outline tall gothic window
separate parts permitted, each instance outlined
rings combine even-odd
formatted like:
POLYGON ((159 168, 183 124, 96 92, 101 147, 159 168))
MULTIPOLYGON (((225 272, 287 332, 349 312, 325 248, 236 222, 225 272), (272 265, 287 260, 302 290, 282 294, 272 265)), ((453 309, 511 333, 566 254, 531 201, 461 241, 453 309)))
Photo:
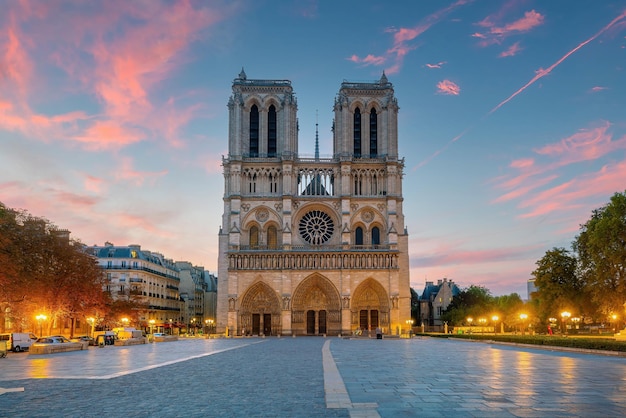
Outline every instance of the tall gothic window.
POLYGON ((363 245, 363 230, 361 227, 357 227, 355 231, 355 245, 363 245))
POLYGON ((277 124, 276 109, 274 105, 271 105, 268 112, 268 157, 276 157, 277 149, 277 124))
POLYGON ((267 244, 269 249, 276 249, 278 248, 277 235, 277 230, 275 226, 270 226, 268 227, 267 236, 267 244))
POLYGON ((360 110, 357 106, 354 113, 353 134, 354 139, 353 144, 353 154, 355 158, 361 158, 361 115, 360 110))
POLYGON ((376 158, 378 153, 377 140, 377 114, 375 109, 372 109, 370 115, 370 158, 376 158))
POLYGON ((258 157, 259 151, 259 113, 257 105, 253 105, 250 111, 250 143, 250 147, 249 151, 250 157, 258 157))
POLYGON ((249 243, 251 248, 255 248, 258 247, 259 243, 259 231, 257 226, 253 226, 250 228, 249 237, 249 243))
POLYGON ((371 233, 371 244, 374 245, 380 245, 380 229, 377 227, 373 227, 371 233))

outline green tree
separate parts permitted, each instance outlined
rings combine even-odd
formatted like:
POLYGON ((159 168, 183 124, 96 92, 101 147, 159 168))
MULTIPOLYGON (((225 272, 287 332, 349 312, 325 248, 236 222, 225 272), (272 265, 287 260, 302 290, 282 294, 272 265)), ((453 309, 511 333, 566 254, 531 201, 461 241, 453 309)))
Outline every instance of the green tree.
POLYGON ((558 317, 559 313, 564 310, 572 311, 582 314, 584 305, 584 296, 583 292, 584 284, 577 275, 577 266, 578 262, 575 256, 571 255, 569 251, 564 248, 554 248, 545 253, 543 257, 536 262, 537 267, 532 273, 538 291, 531 295, 534 301, 540 321, 544 322, 550 317, 558 317))
POLYGON ((594 210, 590 219, 581 227, 581 231, 573 244, 580 261, 580 273, 592 298, 603 314, 608 315, 614 312, 623 312, 626 299, 626 192, 614 194, 607 205, 599 209, 594 210))
POLYGON ((488 317, 493 309, 493 299, 489 290, 482 286, 471 285, 471 286, 461 291, 458 295, 454 296, 449 306, 442 314, 442 320, 454 325, 460 325, 466 322, 467 317, 477 318, 481 316, 488 317))

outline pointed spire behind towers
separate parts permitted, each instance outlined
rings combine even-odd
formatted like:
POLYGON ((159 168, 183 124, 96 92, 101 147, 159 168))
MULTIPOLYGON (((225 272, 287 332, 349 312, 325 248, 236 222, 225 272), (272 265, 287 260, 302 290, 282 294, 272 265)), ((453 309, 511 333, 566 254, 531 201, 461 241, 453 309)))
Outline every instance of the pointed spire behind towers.
POLYGON ((318 112, 316 109, 316 125, 315 144, 315 161, 319 161, 319 145, 318 126, 318 112))

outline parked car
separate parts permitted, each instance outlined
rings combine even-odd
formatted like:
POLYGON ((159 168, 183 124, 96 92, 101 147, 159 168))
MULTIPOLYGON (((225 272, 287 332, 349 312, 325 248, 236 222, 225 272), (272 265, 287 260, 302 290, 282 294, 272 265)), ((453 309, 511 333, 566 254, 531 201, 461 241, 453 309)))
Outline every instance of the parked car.
POLYGON ((33 354, 48 354, 56 352, 63 352, 68 351, 83 350, 88 347, 88 343, 84 341, 76 342, 70 340, 63 336, 49 336, 40 338, 34 343, 32 345, 30 351, 33 354))
POLYGON ((0 344, 4 344, 6 346, 6 350, 17 352, 28 350, 33 343, 38 339, 34 334, 30 333, 4 333, 0 335, 0 344))
POLYGON ((70 339, 70 341, 77 342, 86 342, 91 346, 95 345, 95 341, 92 337, 84 335, 82 336, 76 336, 70 339))

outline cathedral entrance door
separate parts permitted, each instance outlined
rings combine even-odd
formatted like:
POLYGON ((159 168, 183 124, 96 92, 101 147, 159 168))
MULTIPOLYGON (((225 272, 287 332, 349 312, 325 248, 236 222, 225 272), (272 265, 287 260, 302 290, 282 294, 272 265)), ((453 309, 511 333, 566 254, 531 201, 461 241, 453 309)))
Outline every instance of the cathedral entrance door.
POLYGON ((318 322, 318 330, 319 334, 325 334, 328 332, 327 331, 326 311, 322 310, 317 314, 319 315, 318 322))
POLYGON ((271 314, 264 314, 263 317, 263 334, 266 335, 271 335, 271 314))
POLYGON ((252 314, 252 335, 259 335, 260 333, 260 314, 252 314))
POLYGON ((371 310, 370 313, 371 325, 372 329, 379 327, 379 319, 378 310, 371 310))
POLYGON ((368 311, 366 310, 361 310, 360 312, 360 316, 359 327, 363 330, 367 331, 369 330, 368 311))
POLYGON ((311 310, 310 310, 308 311, 307 312, 307 334, 310 335, 315 335, 315 311, 311 310))

